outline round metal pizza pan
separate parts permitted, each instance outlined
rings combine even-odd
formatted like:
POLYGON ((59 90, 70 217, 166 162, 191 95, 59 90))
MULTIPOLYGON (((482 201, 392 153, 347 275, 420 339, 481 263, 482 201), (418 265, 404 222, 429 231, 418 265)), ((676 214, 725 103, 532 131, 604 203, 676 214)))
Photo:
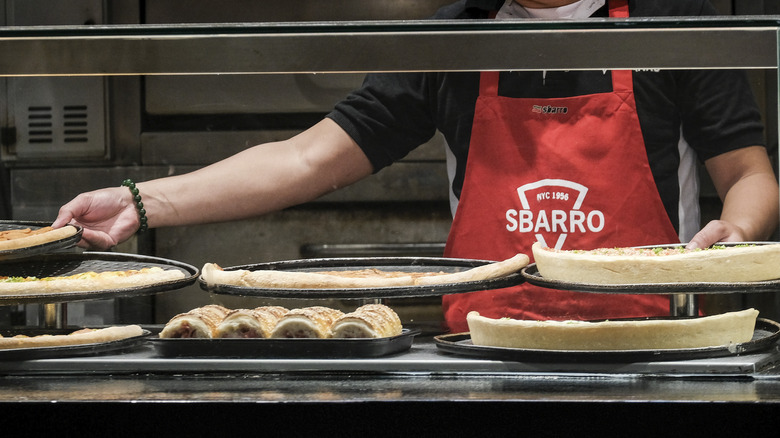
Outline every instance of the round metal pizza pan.
POLYGON ((420 334, 420 330, 403 329, 401 335, 384 338, 315 339, 301 338, 254 338, 250 339, 230 338, 209 339, 205 338, 165 338, 153 337, 149 338, 159 356, 171 358, 180 357, 265 358, 307 358, 328 359, 381 357, 410 350, 415 335, 420 334))
MULTIPOLYGON (((202 289, 217 294, 269 298, 310 299, 375 299, 435 296, 504 288, 521 284, 524 280, 521 274, 518 272, 507 276, 490 280, 453 283, 437 285, 390 287, 337 289, 333 288, 308 289, 257 288, 227 285, 208 285, 202 279, 198 280, 202 289)), ((364 258, 320 258, 252 264, 223 268, 227 271, 243 269, 248 270, 279 270, 309 272, 321 270, 357 270, 374 268, 389 271, 426 272, 432 271, 450 273, 459 272, 495 262, 485 260, 427 257, 368 257, 364 258)))
MULTIPOLYGON (((750 282, 682 282, 631 284, 600 284, 560 281, 543 278, 534 262, 521 270, 521 275, 529 284, 552 289, 583 292, 629 294, 701 294, 777 292, 780 288, 780 279, 750 282)), ((750 242, 728 242, 718 243, 719 246, 760 245, 776 244, 779 242, 752 241, 750 242)), ((678 248, 685 245, 681 243, 671 244, 640 246, 636 248, 678 248)))
POLYGON ((195 283, 200 270, 186 263, 163 258, 132 254, 104 252, 84 252, 78 253, 49 254, 22 260, 7 261, 0 263, 0 276, 32 276, 36 277, 65 276, 92 271, 96 272, 115 271, 156 267, 167 269, 176 269, 184 273, 184 278, 143 286, 126 288, 85 291, 0 295, 0 305, 30 304, 35 303, 44 304, 115 298, 146 295, 179 289, 195 283))
POLYGON ((751 282, 685 282, 663 283, 633 284, 604 284, 582 283, 552 280, 542 277, 535 264, 530 264, 521 270, 521 275, 530 284, 551 289, 599 293, 628 294, 708 294, 776 292, 780 290, 780 279, 774 280, 751 282))
MULTIPOLYGON (((74 247, 80 241, 83 230, 80 226, 74 226, 77 230, 76 234, 62 239, 33 246, 9 250, 0 250, 0 261, 32 257, 42 254, 47 254, 74 247)), ((43 228, 51 225, 51 223, 40 221, 0 221, 0 231, 16 230, 28 228, 33 229, 43 228)))
MULTIPOLYGON (((0 350, 0 360, 7 361, 18 361, 80 356, 92 356, 109 353, 115 353, 133 348, 144 343, 152 333, 145 329, 141 335, 123 339, 105 342, 74 345, 60 346, 7 349, 0 350)), ((6 336, 24 335, 28 336, 49 335, 66 335, 80 328, 60 329, 33 329, 25 328, 16 330, 4 330, 1 335, 6 336)))
POLYGON ((469 332, 435 336, 434 341, 438 349, 447 353, 483 359, 507 361, 556 363, 577 362, 602 363, 617 363, 659 361, 672 361, 702 359, 757 353, 774 347, 780 337, 780 323, 758 317, 752 341, 729 346, 683 349, 633 350, 557 350, 521 349, 501 347, 479 346, 472 344, 469 332))

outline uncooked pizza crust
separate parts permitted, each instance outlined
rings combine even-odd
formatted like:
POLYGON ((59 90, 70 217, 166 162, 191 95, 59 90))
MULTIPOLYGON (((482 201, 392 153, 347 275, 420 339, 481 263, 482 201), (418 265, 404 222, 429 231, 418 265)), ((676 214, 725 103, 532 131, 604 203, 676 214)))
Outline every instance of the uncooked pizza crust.
POLYGON ((535 321, 504 318, 498 319, 486 318, 473 311, 466 316, 473 345, 483 346, 548 350, 635 350, 688 349, 730 345, 751 341, 759 311, 752 309, 746 310, 696 318, 631 320, 618 320, 598 322, 576 321, 535 321))
POLYGON ((566 282, 592 284, 636 284, 698 282, 744 282, 780 279, 780 244, 740 246, 727 246, 708 249, 686 251, 682 249, 673 251, 651 250, 641 251, 635 248, 622 248, 587 251, 563 251, 546 248, 537 242, 531 247, 540 276, 546 279, 566 282))
POLYGON ((209 285, 219 284, 249 287, 259 287, 291 289, 349 288, 397 287, 408 286, 445 284, 493 279, 509 275, 518 271, 528 264, 529 258, 524 254, 519 254, 509 259, 480 266, 457 273, 384 271, 377 269, 308 272, 273 270, 234 270, 226 271, 214 263, 206 263, 201 272, 202 279, 209 285))
POLYGON ((116 326, 99 329, 82 329, 66 335, 50 335, 26 336, 0 337, 0 349, 12 349, 42 347, 50 347, 79 345, 110 342, 133 337, 140 336, 144 333, 143 329, 136 325, 129 325, 127 326, 116 326))

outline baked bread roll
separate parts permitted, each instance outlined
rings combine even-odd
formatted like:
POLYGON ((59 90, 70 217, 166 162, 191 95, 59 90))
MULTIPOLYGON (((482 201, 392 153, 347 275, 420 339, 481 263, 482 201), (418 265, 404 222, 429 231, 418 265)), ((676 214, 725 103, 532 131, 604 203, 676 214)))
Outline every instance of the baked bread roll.
POLYGON ((207 305, 175 316, 167 323, 159 335, 160 338, 212 338, 216 335, 216 330, 218 326, 229 312, 228 308, 218 305, 207 305))
POLYGON ((313 306, 311 307, 301 308, 291 310, 280 319, 270 336, 273 338, 332 338, 331 329, 332 324, 339 318, 345 314, 339 310, 321 306, 313 306))
POLYGON ((478 312, 472 311, 466 316, 473 345, 514 348, 552 350, 642 350, 702 348, 750 342, 754 333, 758 311, 753 308, 741 311, 695 318, 631 320, 611 320, 600 322, 574 321, 544 321, 516 320, 508 318, 493 319, 480 316, 478 312))
POLYGON ((265 306, 252 309, 241 309, 231 310, 219 325, 216 330, 215 338, 269 338, 272 332, 280 318, 284 316, 289 310, 280 306, 265 306))
POLYGON ((390 307, 380 304, 368 304, 358 308, 353 312, 344 315, 335 321, 331 329, 333 338, 378 338, 396 336, 402 334, 402 325, 399 317, 390 307))

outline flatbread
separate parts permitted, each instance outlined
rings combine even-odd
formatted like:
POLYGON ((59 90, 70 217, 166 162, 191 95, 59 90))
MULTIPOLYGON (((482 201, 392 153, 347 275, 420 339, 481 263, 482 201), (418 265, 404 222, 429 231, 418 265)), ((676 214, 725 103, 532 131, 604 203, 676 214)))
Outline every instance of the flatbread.
POLYGON ((588 251, 570 250, 566 251, 547 248, 536 242, 532 247, 535 263, 540 275, 545 279, 576 283, 599 284, 640 284, 694 282, 745 282, 771 280, 780 278, 780 244, 732 246, 715 246, 709 249, 687 250, 683 248, 669 249, 606 248, 588 251))
POLYGON ((12 250, 36 246, 65 239, 74 235, 78 232, 75 226, 67 225, 56 229, 51 227, 15 229, 0 231, 0 251, 12 250))
POLYGON ((290 289, 351 288, 395 287, 442 284, 486 280, 506 276, 518 271, 528 264, 529 258, 524 254, 519 254, 509 259, 480 266, 457 273, 385 271, 378 269, 309 272, 273 270, 235 270, 225 271, 218 264, 206 263, 201 272, 201 277, 208 285, 230 285, 248 287, 256 287, 290 289))
POLYGON ((93 271, 66 276, 45 277, 41 278, 33 277, 0 277, 0 295, 14 295, 37 294, 68 292, 82 292, 121 289, 157 284, 184 278, 185 274, 177 269, 163 269, 159 267, 151 267, 134 270, 94 272, 93 271))
POLYGON ((755 328, 755 323, 759 312, 753 308, 746 310, 696 318, 632 320, 619 320, 598 322, 576 321, 540 321, 518 320, 507 318, 495 319, 484 317, 473 311, 466 316, 473 345, 527 349, 554 350, 636 350, 685 349, 724 346, 751 341, 755 328))
POLYGON ((24 336, 20 335, 11 337, 4 337, 0 336, 0 350, 12 349, 67 346, 109 342, 139 336, 144 333, 143 329, 137 325, 129 325, 127 326, 116 326, 99 329, 82 329, 66 335, 52 335, 24 336))

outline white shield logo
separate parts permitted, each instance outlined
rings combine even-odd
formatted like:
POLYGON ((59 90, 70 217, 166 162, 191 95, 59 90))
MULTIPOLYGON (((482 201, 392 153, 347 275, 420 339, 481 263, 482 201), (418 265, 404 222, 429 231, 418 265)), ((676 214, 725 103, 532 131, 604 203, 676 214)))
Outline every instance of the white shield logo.
POLYGON ((534 221, 532 229, 538 242, 546 246, 561 249, 569 233, 576 229, 598 231, 603 227, 603 216, 600 212, 596 212, 600 223, 594 227, 593 217, 582 212, 581 208, 588 190, 585 186, 571 181, 559 179, 545 179, 536 182, 527 184, 517 188, 517 192, 523 209, 527 212, 531 212, 531 203, 528 199, 535 200, 538 205, 545 203, 545 206, 535 209, 538 213, 534 221), (548 245, 546 236, 540 231, 546 231, 549 237, 555 238, 557 236, 554 246, 548 245))

